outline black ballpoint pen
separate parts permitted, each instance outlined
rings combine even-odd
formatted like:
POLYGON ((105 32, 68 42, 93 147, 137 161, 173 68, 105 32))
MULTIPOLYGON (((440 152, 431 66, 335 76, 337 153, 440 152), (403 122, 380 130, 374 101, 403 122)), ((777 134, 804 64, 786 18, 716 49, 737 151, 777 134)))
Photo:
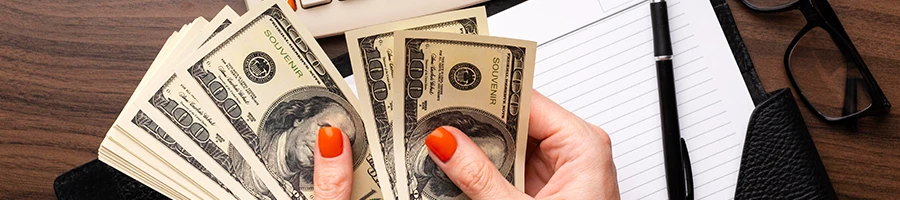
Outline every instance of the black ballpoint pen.
POLYGON ((656 63, 660 110, 662 134, 664 161, 668 196, 670 200, 681 199, 693 199, 693 185, 691 168, 688 153, 685 142, 681 137, 677 109, 677 105, 672 61, 673 53, 668 20, 667 5, 664 0, 651 0, 650 4, 653 36, 654 52, 656 63))

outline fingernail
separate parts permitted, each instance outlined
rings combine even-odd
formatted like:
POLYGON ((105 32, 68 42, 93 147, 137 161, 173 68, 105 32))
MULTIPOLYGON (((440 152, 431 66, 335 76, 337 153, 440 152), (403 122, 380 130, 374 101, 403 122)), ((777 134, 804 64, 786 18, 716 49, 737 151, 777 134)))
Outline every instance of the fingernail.
POLYGON ((297 0, 289 0, 287 1, 288 3, 295 12, 297 9, 296 3, 295 1, 297 0))
POLYGON ((335 127, 323 127, 319 129, 318 138, 318 144, 319 150, 322 156, 326 158, 330 158, 338 156, 342 153, 343 147, 343 142, 342 133, 340 129, 335 127))
POLYGON ((452 134, 442 127, 438 127, 427 137, 425 142, 428 149, 438 157, 442 162, 446 162, 452 157, 455 152, 457 148, 457 143, 455 139, 452 134))

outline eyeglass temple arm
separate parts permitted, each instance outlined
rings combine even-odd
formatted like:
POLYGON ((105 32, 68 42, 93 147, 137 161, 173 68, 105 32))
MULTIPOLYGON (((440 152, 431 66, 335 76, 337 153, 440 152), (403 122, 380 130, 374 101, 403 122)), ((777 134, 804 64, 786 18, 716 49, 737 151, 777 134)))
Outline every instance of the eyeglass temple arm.
MULTIPOLYGON (((856 113, 858 110, 858 84, 865 84, 859 76, 859 69, 851 62, 847 61, 847 75, 845 81, 845 86, 844 103, 842 111, 842 116, 847 116, 856 113)), ((857 126, 857 120, 851 120, 846 123, 852 128, 855 129, 857 126)))

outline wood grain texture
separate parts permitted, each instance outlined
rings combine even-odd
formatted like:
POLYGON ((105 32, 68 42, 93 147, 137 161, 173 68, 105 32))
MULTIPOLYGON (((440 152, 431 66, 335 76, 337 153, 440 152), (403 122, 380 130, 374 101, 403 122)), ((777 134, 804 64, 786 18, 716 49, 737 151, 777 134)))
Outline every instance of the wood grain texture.
MULTIPOLYGON (((227 3, 239 13, 247 11, 242 0, 211 0, 189 1, 158 0, 84 1, 42 1, 9 0, 0 2, 0 113, 0 170, 0 199, 50 199, 55 197, 52 186, 55 177, 68 170, 96 158, 100 142, 168 36, 183 25, 200 16, 210 19, 227 3)), ((900 112, 895 111, 883 116, 861 119, 855 131, 844 125, 833 125, 822 123, 798 101, 836 190, 841 198, 864 198, 891 199, 900 188, 900 125, 900 112)), ((900 5, 894 0, 830 0, 851 38, 888 97, 896 105, 900 102, 900 33, 900 5)), ((728 0, 739 28, 764 86, 770 91, 790 86, 783 65, 784 52, 790 41, 806 22, 799 11, 775 14, 752 13, 736 0, 728 0)), ((327 53, 333 57, 346 52, 343 35, 320 40, 327 53)))
POLYGON ((54 199, 55 195, 52 186, 55 177, 77 166, 97 158, 97 149, 103 137, 167 38, 184 24, 199 16, 211 19, 226 4, 231 5, 239 14, 247 11, 242 0, 211 0, 189 1, 155 0, 85 1, 43 1, 5 0, 0 2, 0 90, 0 174, 0 199, 54 199))

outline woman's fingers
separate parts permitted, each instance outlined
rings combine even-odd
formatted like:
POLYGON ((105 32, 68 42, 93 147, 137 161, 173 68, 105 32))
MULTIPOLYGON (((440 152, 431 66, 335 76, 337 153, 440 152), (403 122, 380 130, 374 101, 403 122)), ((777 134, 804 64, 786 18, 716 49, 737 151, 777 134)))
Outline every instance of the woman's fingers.
POLYGON ((529 127, 529 136, 540 141, 537 145, 540 154, 529 154, 526 170, 526 175, 538 176, 538 180, 548 181, 544 184, 540 183, 536 184, 530 182, 526 184, 526 191, 538 198, 556 195, 560 195, 563 199, 574 198, 566 193, 603 197, 600 199, 614 198, 618 193, 616 179, 615 166, 613 162, 611 144, 608 134, 602 129, 585 121, 536 91, 533 91, 529 127))
POLYGON ((314 168, 314 192, 316 199, 349 199, 351 194, 352 174, 352 155, 348 138, 337 127, 322 127, 319 131, 315 149, 314 168))
POLYGON ((494 165, 480 148, 464 133, 453 127, 445 126, 435 129, 426 139, 426 145, 430 151, 430 156, 435 162, 452 181, 457 186, 469 197, 476 200, 483 199, 524 199, 531 198, 519 191, 502 176, 494 165))

